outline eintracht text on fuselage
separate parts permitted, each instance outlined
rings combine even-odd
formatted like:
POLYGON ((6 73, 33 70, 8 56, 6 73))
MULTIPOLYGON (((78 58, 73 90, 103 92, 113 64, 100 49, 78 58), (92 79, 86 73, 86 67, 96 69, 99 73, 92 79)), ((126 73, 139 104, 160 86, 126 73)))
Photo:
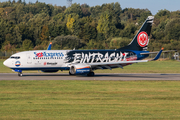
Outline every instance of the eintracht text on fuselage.
MULTIPOLYGON (((4 62, 4 65, 12 69, 17 72, 19 76, 22 76, 22 71, 25 70, 40 70, 44 72, 56 72, 59 70, 69 70, 69 74, 71 75, 86 74, 89 76, 93 76, 94 74, 93 70, 100 69, 110 69, 119 67, 122 68, 127 65, 134 63, 142 62, 146 62, 149 60, 141 60, 149 56, 150 52, 146 50, 148 45, 151 29, 154 17, 153 16, 149 16, 144 23, 132 41, 128 46, 121 48, 113 50, 51 50, 51 44, 53 43, 50 44, 47 50, 41 50, 27 51, 21 52, 14 54, 4 62)), ((158 59, 162 51, 162 49, 158 54, 156 58, 154 60, 158 59)))

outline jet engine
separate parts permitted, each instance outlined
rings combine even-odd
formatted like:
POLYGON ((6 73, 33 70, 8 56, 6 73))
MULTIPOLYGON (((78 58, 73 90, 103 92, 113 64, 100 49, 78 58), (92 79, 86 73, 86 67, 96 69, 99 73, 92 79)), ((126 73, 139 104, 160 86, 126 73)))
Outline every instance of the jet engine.
POLYGON ((75 75, 82 74, 89 74, 91 71, 91 66, 87 64, 76 64, 78 65, 74 65, 70 67, 69 75, 70 73, 70 75, 74 75, 77 74, 75 75))

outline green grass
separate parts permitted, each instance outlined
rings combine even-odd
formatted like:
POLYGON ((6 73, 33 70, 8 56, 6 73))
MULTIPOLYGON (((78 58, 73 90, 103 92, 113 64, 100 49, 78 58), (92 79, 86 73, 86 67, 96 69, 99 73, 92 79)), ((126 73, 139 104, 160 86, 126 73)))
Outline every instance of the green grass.
POLYGON ((109 120, 116 119, 118 120, 123 119, 180 119, 180 81, 58 81, 47 81, 0 81, 0 119, 39 119, 43 120, 48 119, 80 120, 83 119, 94 120, 100 119, 104 120, 105 119, 109 120))
MULTIPOLYGON (((166 61, 152 61, 144 63, 137 63, 124 67, 124 69, 119 68, 110 70, 109 69, 107 70, 96 70, 95 73, 180 73, 180 62, 178 61, 168 60, 166 61)), ((3 65, 3 61, 5 60, 0 59, 0 73, 12 73, 12 70, 7 67, 3 65)), ((66 71, 62 71, 64 72, 59 71, 59 73, 69 73, 66 71)), ((37 73, 39 71, 28 71, 25 73, 29 72, 33 72, 37 73)))

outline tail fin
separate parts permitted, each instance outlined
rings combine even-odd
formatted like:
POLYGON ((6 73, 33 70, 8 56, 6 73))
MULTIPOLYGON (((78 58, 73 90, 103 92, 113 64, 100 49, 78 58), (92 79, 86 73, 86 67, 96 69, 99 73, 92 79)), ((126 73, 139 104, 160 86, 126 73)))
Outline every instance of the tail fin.
POLYGON ((147 48, 149 41, 151 29, 154 18, 154 16, 148 16, 148 17, 138 32, 134 38, 129 45, 122 48, 119 48, 120 51, 122 49, 131 50, 146 51, 147 49, 147 48))

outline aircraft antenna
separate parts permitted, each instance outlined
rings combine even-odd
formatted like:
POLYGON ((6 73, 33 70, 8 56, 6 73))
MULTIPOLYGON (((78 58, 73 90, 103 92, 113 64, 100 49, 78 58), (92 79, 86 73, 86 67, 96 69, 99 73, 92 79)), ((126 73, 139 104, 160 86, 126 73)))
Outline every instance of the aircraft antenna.
POLYGON ((70 7, 72 3, 72 0, 67 0, 67 7, 70 7))

